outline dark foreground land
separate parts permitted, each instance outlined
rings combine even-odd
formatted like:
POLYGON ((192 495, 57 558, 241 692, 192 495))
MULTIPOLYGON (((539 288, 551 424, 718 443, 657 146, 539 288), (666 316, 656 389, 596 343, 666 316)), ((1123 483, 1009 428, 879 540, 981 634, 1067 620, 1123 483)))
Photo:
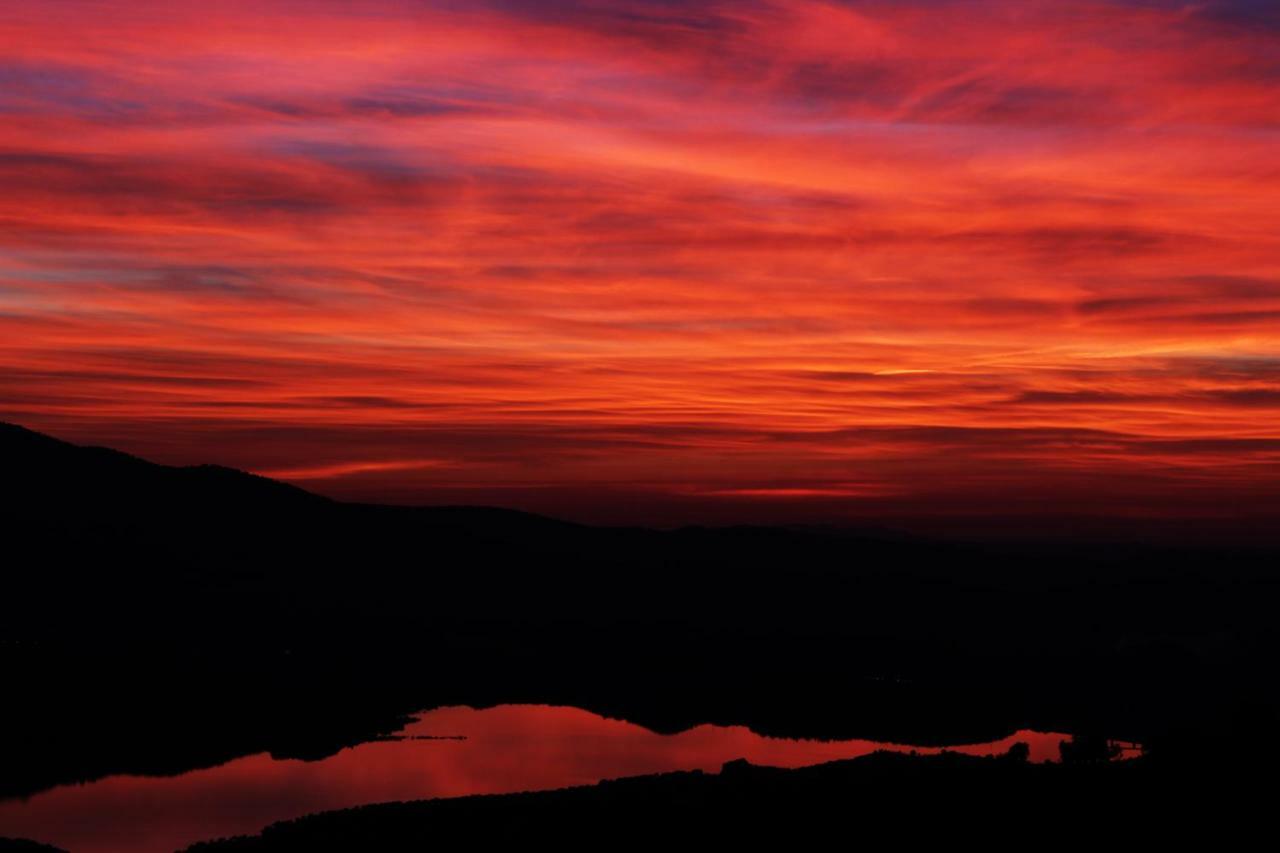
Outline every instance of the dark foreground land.
POLYGON ((221 468, 166 468, 104 449, 77 447, 1 424, 3 595, 0 599, 0 661, 8 699, 0 704, 0 798, 117 773, 173 774, 265 750, 281 757, 317 758, 399 727, 409 713, 441 705, 522 702, 572 705, 670 732, 701 723, 745 724, 764 734, 942 744, 995 740, 1024 727, 1143 742, 1149 757, 1133 764, 1047 768, 974 760, 883 757, 788 773, 740 768, 726 776, 676 775, 562 793, 373 807, 278 827, 243 849, 278 849, 309 837, 365 839, 331 849, 393 849, 429 830, 490 835, 524 828, 589 833, 595 821, 659 835, 669 816, 691 811, 712 836, 751 832, 721 813, 746 810, 768 832, 823 822, 892 821, 906 808, 996 824, 1054 812, 1063 827, 1098 809, 1141 809, 1144 803, 1248 804, 1257 772, 1271 772, 1270 743, 1277 726, 1280 575, 1274 549, 1059 543, 966 545, 843 531, 743 528, 664 531, 580 526, 514 512, 469 508, 418 509, 340 504, 285 485, 221 468), (1004 803, 964 817, 985 796, 1004 803))
POLYGON ((197 844, 191 853, 262 853, 266 851, 339 850, 420 851, 440 846, 549 844, 574 849, 652 848, 660 844, 723 850, 725 844, 800 849, 889 844, 904 849, 963 844, 985 849, 1058 849, 1071 845, 1179 843, 1231 848, 1251 841, 1251 833, 1271 831, 1275 791, 1260 777, 1258 787, 1233 789, 1228 800, 1212 777, 1195 780, 1180 769, 1157 767, 1141 760, 1112 765, 1027 766, 1009 758, 984 759, 955 755, 928 757, 880 753, 863 758, 796 770, 765 768, 734 761, 717 774, 677 773, 604 782, 596 786, 537 793, 373 805, 274 824, 259 835, 197 844))

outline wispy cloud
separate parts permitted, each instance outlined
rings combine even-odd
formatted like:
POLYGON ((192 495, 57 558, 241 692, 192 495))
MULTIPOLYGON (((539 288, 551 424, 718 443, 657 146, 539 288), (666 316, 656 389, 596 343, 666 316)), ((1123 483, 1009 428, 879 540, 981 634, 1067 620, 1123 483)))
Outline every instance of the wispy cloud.
POLYGON ((1242 0, 1095 0, 1066 4, 1004 0, 486 1, 226 2, 51 0, 0 9, 0 417, 178 462, 217 461, 297 479, 339 495, 489 501, 627 517, 633 500, 828 503, 834 512, 967 510, 983 495, 993 507, 1070 507, 1094 500, 1170 513, 1206 511, 1229 499, 1263 507, 1277 471, 1276 364, 1280 357, 1280 31, 1272 4, 1242 0))

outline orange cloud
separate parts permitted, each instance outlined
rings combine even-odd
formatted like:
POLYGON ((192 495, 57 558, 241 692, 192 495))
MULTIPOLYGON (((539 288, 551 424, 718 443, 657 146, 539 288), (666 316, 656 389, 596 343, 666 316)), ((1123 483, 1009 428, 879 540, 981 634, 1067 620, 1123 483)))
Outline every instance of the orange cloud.
POLYGON ((1129 512, 1168 516, 1277 509, 1271 483, 1280 469, 1280 149, 1280 22, 1259 4, 1106 1, 1071 3, 788 0, 749 2, 334 2, 112 3, 57 1, 0 10, 0 417, 174 462, 214 461, 291 477, 337 495, 422 502, 491 501, 602 519, 632 519, 640 502, 664 518, 780 502, 839 518, 960 512, 1129 512))

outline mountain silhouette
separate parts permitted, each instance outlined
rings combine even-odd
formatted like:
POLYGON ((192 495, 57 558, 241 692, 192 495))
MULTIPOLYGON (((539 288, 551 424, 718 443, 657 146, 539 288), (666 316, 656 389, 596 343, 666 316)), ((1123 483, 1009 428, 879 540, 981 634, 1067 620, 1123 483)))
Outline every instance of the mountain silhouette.
MULTIPOLYGON (((7 469, 3 499, 8 507, 26 514, 60 514, 74 521, 72 514, 90 512, 118 518, 141 513, 157 513, 167 518, 204 512, 212 517, 247 516, 266 511, 291 516, 301 513, 323 514, 337 505, 334 501, 286 483, 223 466, 207 464, 178 467, 161 465, 109 448, 75 445, 11 423, 0 422, 0 455, 7 469)), ((456 523, 474 515, 477 522, 525 526, 542 524, 563 526, 567 524, 512 510, 483 507, 444 507, 431 510, 436 518, 456 523)))
POLYGON ((747 527, 659 530, 590 527, 508 510, 464 507, 401 507, 342 503, 254 475, 212 466, 168 467, 106 449, 75 446, 16 426, 2 424, 4 585, 0 606, 0 660, 16 700, 0 704, 0 731, 8 733, 0 797, 114 772, 171 773, 255 752, 311 759, 399 727, 406 714, 439 705, 532 702, 572 705, 668 732, 707 722, 745 725, 772 735, 861 738, 928 744, 989 741, 1026 727, 1141 742, 1186 753, 1223 738, 1247 743, 1276 722, 1277 686, 1269 676, 1280 641, 1274 613, 1280 598, 1274 551, 1059 543, 961 544, 853 531, 747 527))

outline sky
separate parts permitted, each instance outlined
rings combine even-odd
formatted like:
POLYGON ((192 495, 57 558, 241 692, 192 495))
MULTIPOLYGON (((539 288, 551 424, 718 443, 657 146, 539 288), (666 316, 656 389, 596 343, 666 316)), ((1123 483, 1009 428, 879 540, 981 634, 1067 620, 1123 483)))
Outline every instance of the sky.
POLYGON ((1025 519, 1089 515, 1120 519, 1276 519, 1280 508, 1280 7, 1270 0, 729 0, 440 0, 132 0, 128 3, 0 0, 0 419, 172 464, 219 463, 287 480, 334 497, 417 504, 490 503, 605 523, 1025 519))

